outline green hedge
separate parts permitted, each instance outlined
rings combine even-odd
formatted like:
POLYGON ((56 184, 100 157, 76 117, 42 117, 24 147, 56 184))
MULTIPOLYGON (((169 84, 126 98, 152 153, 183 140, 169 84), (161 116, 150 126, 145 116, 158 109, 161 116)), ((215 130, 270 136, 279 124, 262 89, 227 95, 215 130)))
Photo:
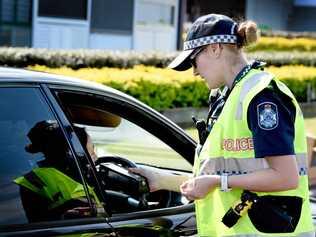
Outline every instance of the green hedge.
MULTIPOLYGON (((76 69, 90 67, 100 68, 104 67, 127 68, 131 68, 136 65, 142 64, 142 65, 158 67, 159 68, 166 67, 168 64, 178 53, 175 52, 171 53, 154 52, 148 53, 124 52, 114 51, 90 50, 55 50, 39 49, 17 48, 0 48, 0 65, 16 67, 25 67, 33 65, 44 65, 52 68, 56 68, 64 66, 76 69)), ((280 66, 289 65, 295 65, 299 64, 307 66, 316 66, 316 52, 271 52, 256 52, 248 53, 248 58, 253 59, 259 59, 265 61, 270 65, 280 66)))
POLYGON ((306 32, 308 31, 303 32, 287 31, 268 30, 263 30, 265 29, 261 30, 260 31, 260 35, 266 37, 279 37, 291 39, 302 38, 307 38, 316 39, 316 33, 314 32, 306 32))
POLYGON ((0 65, 16 67, 25 67, 33 65, 44 65, 52 68, 56 68, 64 66, 76 69, 90 67, 100 68, 103 67, 130 68, 136 65, 142 64, 143 65, 159 67, 164 67, 176 56, 176 52, 170 53, 153 52, 143 53, 128 51, 123 52, 119 51, 93 50, 89 49, 73 50, 59 50, 45 49, 23 48, 14 48, 0 47, 0 65))
MULTIPOLYGON (((207 106, 208 90, 204 81, 201 78, 192 76, 192 70, 181 72, 176 72, 170 69, 161 69, 152 67, 138 66, 132 69, 126 69, 104 68, 100 69, 92 68, 88 68, 77 70, 66 68, 53 69, 41 66, 37 66, 30 69, 55 73, 84 79, 98 82, 124 92, 131 95, 154 108, 158 110, 163 110, 168 108, 185 107, 200 107, 207 106)), ((304 102, 315 98, 310 94, 308 99, 308 86, 316 93, 316 67, 292 66, 285 66, 283 67, 269 67, 266 69, 276 75, 279 79, 287 84, 297 98, 299 102, 304 102)))
POLYGON ((279 37, 261 37, 256 44, 255 44, 246 48, 248 52, 259 51, 289 51, 308 52, 316 52, 316 41, 315 39, 305 38, 301 38, 291 39, 279 37))
POLYGON ((132 69, 103 68, 99 69, 95 68, 83 68, 78 70, 74 70, 69 68, 49 68, 41 66, 28 67, 33 70, 42 71, 69 76, 96 82, 106 85, 121 91, 130 95, 158 110, 163 110, 168 108, 185 107, 202 107, 207 106, 208 90, 204 81, 204 80, 199 77, 194 77, 192 71, 178 72, 170 69, 166 69, 144 66, 136 66, 132 69))
POLYGON ((259 52, 255 52, 249 53, 247 54, 249 59, 256 59, 261 60, 266 62, 268 66, 278 66, 297 65, 312 66, 316 66, 316 53, 314 52, 278 52, 272 51, 268 52, 264 51, 257 51, 259 52))
POLYGON ((268 67, 267 70, 277 76, 277 78, 284 82, 288 86, 295 96, 299 102, 305 102, 313 100, 316 100, 316 67, 294 66, 285 66, 281 67, 268 67))

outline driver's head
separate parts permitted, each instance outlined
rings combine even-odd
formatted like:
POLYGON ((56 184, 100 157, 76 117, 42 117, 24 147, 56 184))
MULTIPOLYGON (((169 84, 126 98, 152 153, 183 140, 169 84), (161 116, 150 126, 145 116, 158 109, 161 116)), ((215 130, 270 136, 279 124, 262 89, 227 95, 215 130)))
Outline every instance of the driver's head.
POLYGON ((87 133, 85 128, 83 127, 74 126, 75 133, 76 133, 82 145, 85 146, 89 154, 93 161, 94 163, 97 159, 97 156, 95 152, 95 148, 91 138, 88 133, 87 133))
POLYGON ((31 142, 30 144, 26 145, 25 150, 30 153, 35 153, 42 152, 46 158, 46 162, 48 162, 52 165, 62 159, 62 157, 67 156, 68 148, 67 144, 64 137, 63 133, 59 125, 56 120, 46 120, 36 123, 30 130, 27 135, 31 142))

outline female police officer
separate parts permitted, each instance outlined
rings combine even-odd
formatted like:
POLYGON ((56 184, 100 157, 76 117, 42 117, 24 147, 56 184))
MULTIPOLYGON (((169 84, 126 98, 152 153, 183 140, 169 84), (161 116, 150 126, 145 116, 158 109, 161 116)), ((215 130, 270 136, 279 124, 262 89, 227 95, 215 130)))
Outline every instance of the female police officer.
MULTIPOLYGON (((258 69, 261 63, 249 62, 242 51, 243 46, 253 43, 257 40, 257 28, 255 23, 248 21, 238 24, 230 18, 222 15, 211 14, 198 18, 189 30, 184 46, 184 51, 168 66, 179 71, 188 69, 193 65, 194 75, 200 75, 206 82, 210 90, 225 85, 230 89, 221 113, 211 130, 202 148, 197 152, 192 177, 177 176, 155 169, 141 167, 132 171, 144 175, 148 179, 152 192, 159 189, 180 190, 190 201, 195 199, 198 231, 199 236, 259 236, 264 235, 287 236, 314 236, 309 200, 306 160, 306 146, 303 119, 302 114, 297 102, 288 88, 271 74, 258 69), (270 208, 254 208, 258 212, 251 216, 244 214, 235 225, 228 227, 223 218, 225 214, 241 197, 244 190, 250 190, 254 197, 267 197, 275 203, 270 208), (293 208, 299 211, 295 216, 287 215, 287 209, 282 209, 283 201, 274 202, 280 198, 285 198, 286 206, 297 205, 293 208), (294 197, 303 202, 294 203, 287 202, 286 197, 294 197), (283 224, 292 227, 283 229, 283 224), (276 210, 277 216, 270 214, 276 210)), ((258 200, 267 200, 263 199, 252 199, 256 207, 258 200)))

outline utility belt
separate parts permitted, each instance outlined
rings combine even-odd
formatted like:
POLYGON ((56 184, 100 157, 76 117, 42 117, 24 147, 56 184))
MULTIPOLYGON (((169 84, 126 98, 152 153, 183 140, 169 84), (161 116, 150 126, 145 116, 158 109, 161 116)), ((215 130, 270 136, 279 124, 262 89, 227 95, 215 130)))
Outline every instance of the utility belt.
POLYGON ((252 223, 257 230, 264 233, 289 233, 294 232, 300 218, 302 208, 303 200, 301 197, 293 196, 277 196, 269 195, 259 196, 255 193, 245 190, 242 194, 240 200, 232 207, 228 210, 222 219, 222 222, 229 228, 233 226, 237 223, 239 219, 247 213, 252 223))

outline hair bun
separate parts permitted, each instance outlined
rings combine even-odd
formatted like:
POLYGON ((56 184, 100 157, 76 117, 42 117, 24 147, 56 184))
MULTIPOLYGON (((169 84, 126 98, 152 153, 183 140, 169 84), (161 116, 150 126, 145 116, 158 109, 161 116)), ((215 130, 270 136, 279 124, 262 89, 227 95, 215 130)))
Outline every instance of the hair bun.
POLYGON ((256 43, 259 37, 259 35, 257 25, 255 22, 251 21, 243 21, 245 22, 241 22, 238 27, 237 33, 240 39, 239 42, 239 46, 241 47, 250 45, 256 43))

